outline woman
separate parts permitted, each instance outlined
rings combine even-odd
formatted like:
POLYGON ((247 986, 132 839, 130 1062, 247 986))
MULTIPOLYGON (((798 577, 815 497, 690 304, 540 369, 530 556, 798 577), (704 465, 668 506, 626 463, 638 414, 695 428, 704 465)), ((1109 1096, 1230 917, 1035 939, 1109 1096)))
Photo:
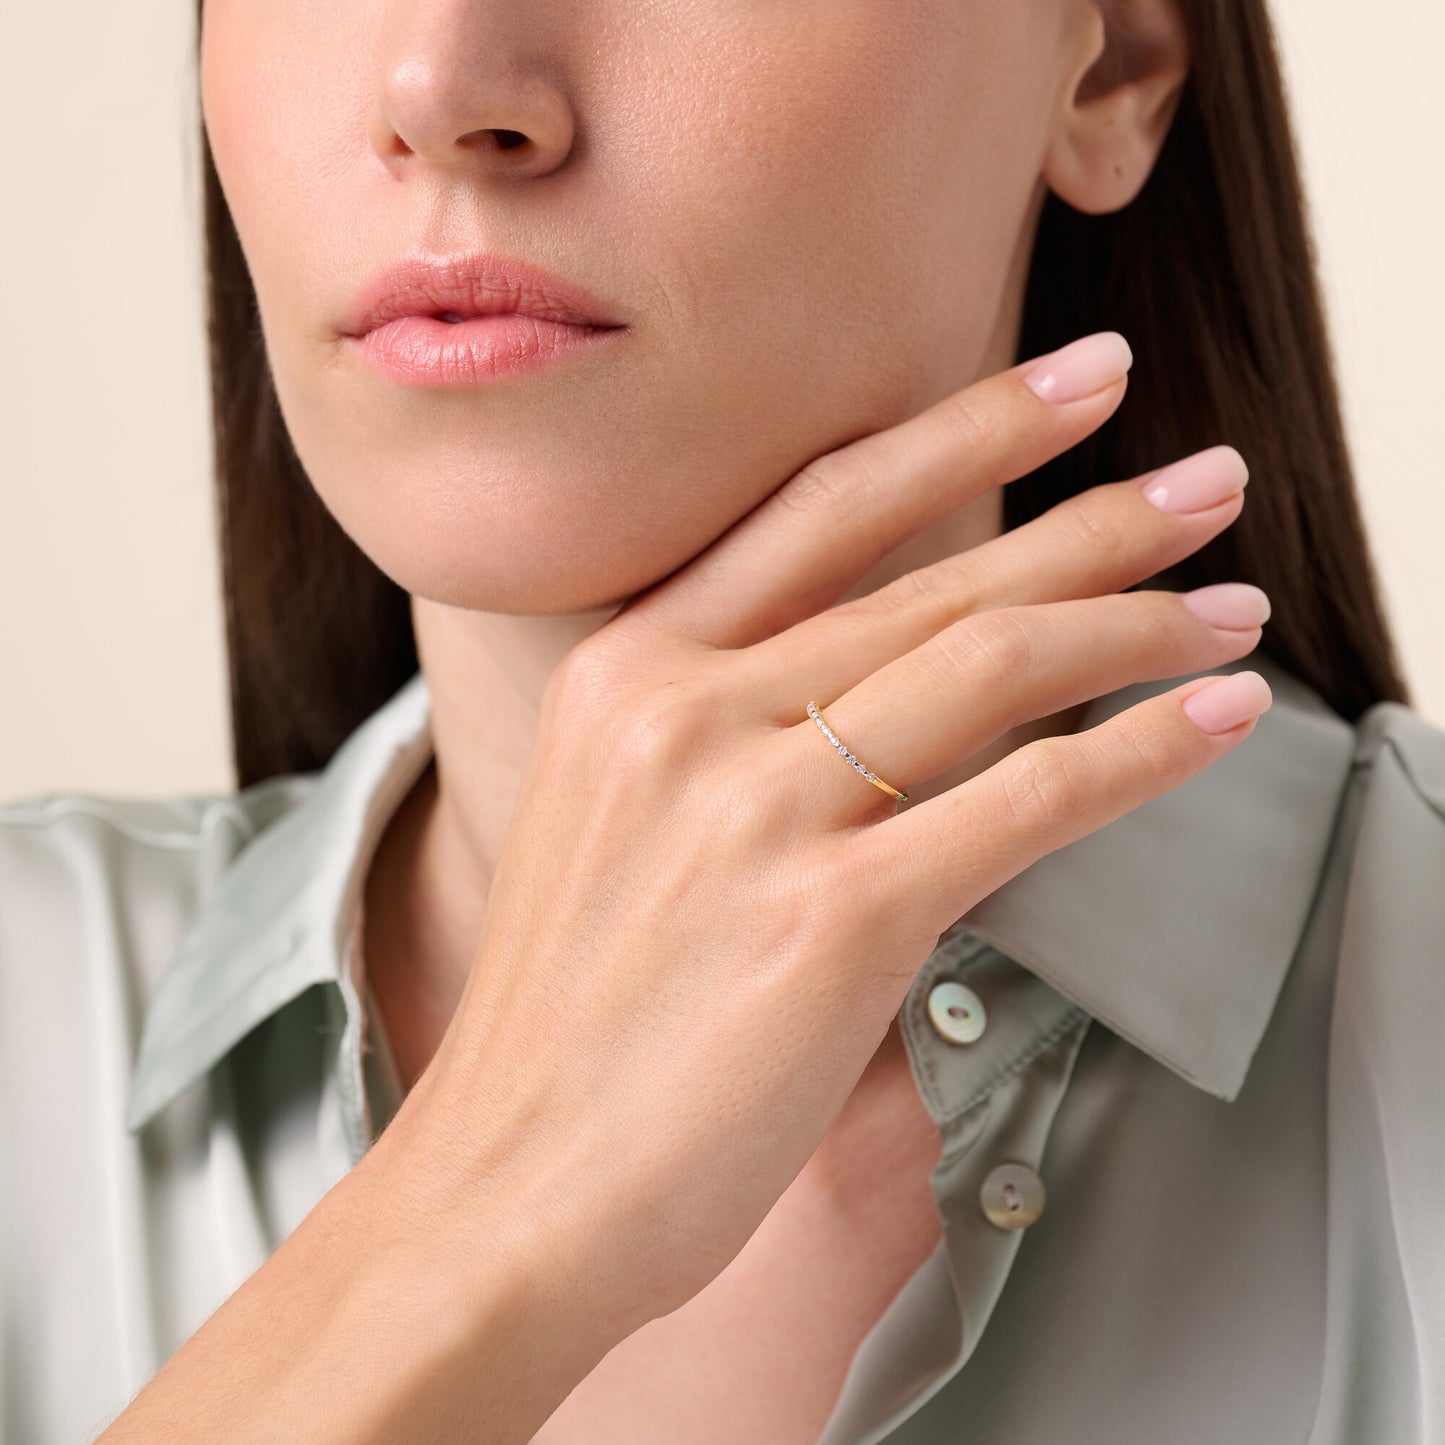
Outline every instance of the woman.
POLYGON ((13 803, 0 827, 8 1145, 17 1164, 5 1269, 13 1351, 4 1409, 16 1439, 218 1439, 754 1442, 1430 1440, 1445 1412, 1445 1260, 1434 1219, 1445 1168, 1436 1120, 1445 854, 1445 735, 1409 708, 1356 509, 1269 27, 1256 0, 885 0, 435 7, 380 0, 358 13, 210 0, 200 31, 217 435, 239 796, 146 801, 57 795, 13 803))

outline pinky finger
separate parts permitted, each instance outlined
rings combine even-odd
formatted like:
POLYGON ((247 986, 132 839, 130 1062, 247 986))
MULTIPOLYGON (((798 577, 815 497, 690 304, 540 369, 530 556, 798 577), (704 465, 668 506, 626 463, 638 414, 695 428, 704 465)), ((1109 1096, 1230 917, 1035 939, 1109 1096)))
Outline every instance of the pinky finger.
POLYGON ((1202 771, 1249 735, 1257 719, 1273 702, 1268 682, 1256 671, 1243 671, 1221 677, 1198 678, 1137 704, 1082 732, 1033 740, 963 783, 855 834, 851 844, 868 855, 850 871, 855 884, 879 891, 871 903, 899 911, 901 879, 911 923, 920 938, 937 936, 981 900, 1043 856, 1101 828, 1202 771))

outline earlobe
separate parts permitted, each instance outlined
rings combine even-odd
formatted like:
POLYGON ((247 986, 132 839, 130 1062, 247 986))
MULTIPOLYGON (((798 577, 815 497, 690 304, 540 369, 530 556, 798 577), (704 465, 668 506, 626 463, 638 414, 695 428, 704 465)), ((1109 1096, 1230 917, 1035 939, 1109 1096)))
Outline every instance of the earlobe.
POLYGON ((1128 0, 1128 4, 1101 0, 1098 6, 1091 3, 1086 48, 1077 67, 1066 76, 1058 122, 1043 163, 1042 178, 1051 190, 1075 209, 1090 214, 1104 214, 1126 206, 1141 190, 1153 168, 1181 100, 1189 69, 1189 45, 1177 0, 1128 0))

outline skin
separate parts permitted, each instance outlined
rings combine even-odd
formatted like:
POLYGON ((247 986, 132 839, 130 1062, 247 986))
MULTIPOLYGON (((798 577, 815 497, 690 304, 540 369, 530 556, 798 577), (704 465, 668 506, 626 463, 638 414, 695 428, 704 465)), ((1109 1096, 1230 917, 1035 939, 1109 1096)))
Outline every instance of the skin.
MULTIPOLYGON (((1107 6, 1092 0, 560 0, 544 6, 364 0, 345 14, 300 0, 206 0, 200 94, 210 143, 257 291, 266 344, 287 426, 317 493, 360 547, 407 591, 432 702, 436 758, 394 816, 367 874, 365 957, 405 1088, 429 1063, 461 997, 485 917, 489 887, 536 735, 539 697, 557 661, 635 595, 689 561, 813 458, 899 421, 1012 362, 1033 234, 1048 191, 1092 214, 1126 205, 1145 182, 1172 120, 1189 59, 1173 0, 1107 6), (453 252, 482 246, 526 257, 588 286, 633 330, 604 356, 485 388, 441 392, 398 386, 363 369, 338 340, 346 308, 369 275, 412 249, 453 252), (1121 45, 1104 12, 1126 10, 1134 41, 1121 45), (521 131, 528 144, 500 149, 486 127, 521 131)), ((927 1168, 938 1139, 918 1100, 895 1024, 818 1152, 734 1267, 687 1307, 671 1350, 758 1315, 763 1282, 780 1295, 804 1237, 817 1249, 793 1267, 810 1277, 853 1258, 857 1285, 832 1306, 845 1323, 796 1428, 819 1424, 853 1341, 933 1245, 927 1168), (907 1197, 882 1196, 879 1176, 912 1178, 907 1197), (896 1232, 868 1228, 872 1214, 909 1221, 896 1232), (895 1168, 877 1168, 885 1140, 902 1154, 895 1168)), ((847 595, 851 598, 1000 534, 1002 491, 993 488, 885 556, 847 595)), ((918 802, 952 788, 1034 737, 1074 730, 1079 708, 1027 722, 935 779, 895 779, 918 802)), ((780 1312, 783 1339, 799 1327, 780 1312)))

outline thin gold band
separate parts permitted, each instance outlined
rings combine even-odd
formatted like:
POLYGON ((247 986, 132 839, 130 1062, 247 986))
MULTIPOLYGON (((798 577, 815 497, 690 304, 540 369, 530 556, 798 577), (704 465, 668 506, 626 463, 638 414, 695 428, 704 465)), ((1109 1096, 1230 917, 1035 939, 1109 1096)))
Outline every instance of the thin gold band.
POLYGON ((825 720, 815 702, 810 700, 807 706, 807 711, 840 755, 849 763, 867 780, 899 801, 906 802, 908 795, 892 787, 860 763, 835 734, 825 720))

